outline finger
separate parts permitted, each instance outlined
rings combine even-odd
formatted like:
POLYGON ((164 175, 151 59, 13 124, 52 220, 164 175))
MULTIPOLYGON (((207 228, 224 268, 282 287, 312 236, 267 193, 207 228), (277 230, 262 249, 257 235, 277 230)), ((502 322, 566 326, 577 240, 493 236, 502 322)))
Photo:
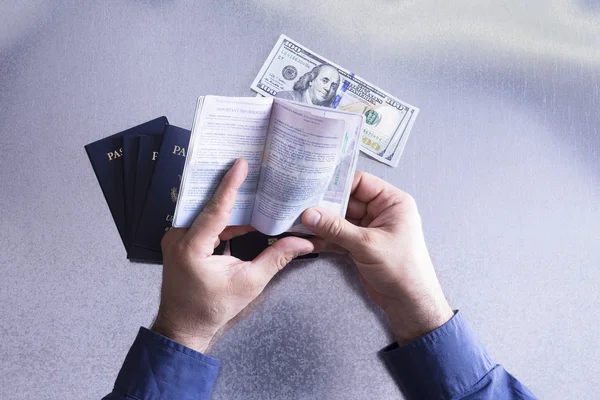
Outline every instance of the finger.
POLYGON ((250 225, 246 225, 244 226, 232 226, 226 227, 223 231, 219 236, 221 240, 228 240, 234 237, 240 236, 250 232, 256 231, 256 229, 250 225))
POLYGON ((362 219, 367 213, 367 203, 360 201, 355 198, 351 197, 349 200, 346 215, 347 219, 351 219, 358 220, 362 219))
POLYGON ((170 247, 179 241, 186 233, 188 229, 184 228, 172 228, 167 232, 166 232, 161 241, 161 247, 164 251, 165 249, 170 247))
POLYGON ((348 251, 340 246, 327 241, 321 238, 315 237, 306 239, 313 243, 314 248, 312 253, 325 253, 330 252, 342 254, 348 253, 348 251))
POLYGON ((360 222, 363 220, 352 219, 354 218, 347 218, 349 217, 345 218, 351 223, 358 226, 367 226, 363 224, 360 222))
POLYGON ((246 160, 241 158, 236 160, 233 166, 224 176, 212 197, 192 224, 183 240, 187 240, 192 248, 206 246, 210 246, 212 253, 212 245, 215 239, 225 228, 230 217, 237 195, 237 191, 244 181, 248 172, 248 165, 246 160))
POLYGON ((380 214, 386 209, 395 205, 403 203, 413 204, 414 200, 408 193, 404 192, 385 181, 371 174, 359 171, 355 175, 350 197, 367 204, 366 212, 370 215, 370 221, 380 214))
POLYGON ((215 239, 214 246, 213 244, 213 249, 217 248, 220 244, 221 242, 218 236, 215 239))
POLYGON ((399 196, 405 196, 410 197, 409 195, 387 182, 371 174, 360 171, 356 171, 351 191, 351 196, 357 200, 366 203, 368 203, 372 201, 384 191, 393 191, 397 192, 399 196))
POLYGON ((348 250, 360 248, 364 247, 365 236, 362 231, 362 229, 341 217, 324 208, 312 208, 305 211, 302 216, 302 222, 304 226, 313 232, 318 236, 343 248, 348 250))
POLYGON ((257 283, 262 289, 273 277, 276 273, 282 269, 292 260, 297 256, 311 253, 314 249, 313 245, 309 240, 297 237, 291 236, 278 240, 258 255, 251 263, 249 267, 254 278, 257 283))
POLYGON ((372 215, 368 214, 366 214, 357 224, 357 225, 365 227, 369 227, 369 225, 373 222, 374 218, 372 215))

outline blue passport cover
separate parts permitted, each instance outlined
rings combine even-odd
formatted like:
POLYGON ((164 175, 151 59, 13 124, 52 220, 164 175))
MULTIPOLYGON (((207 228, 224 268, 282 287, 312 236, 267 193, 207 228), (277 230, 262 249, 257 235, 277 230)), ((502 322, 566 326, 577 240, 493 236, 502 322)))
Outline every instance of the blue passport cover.
POLYGON ((132 243, 128 252, 128 258, 133 261, 151 261, 162 262, 162 256, 161 252, 142 247, 133 243, 134 236, 141 216, 156 162, 162 139, 162 135, 148 135, 139 137, 139 146, 137 151, 138 157, 136 169, 135 185, 133 193, 133 205, 131 217, 132 222, 129 236, 132 243), (144 254, 146 255, 146 259, 140 257, 144 254))
POLYGON ((164 234, 171 228, 173 215, 178 195, 179 186, 185 163, 185 159, 191 131, 171 125, 166 125, 160 149, 140 221, 133 242, 138 245, 157 251, 161 250, 161 240, 164 234))
POLYGON ((124 188, 126 207, 127 235, 131 243, 127 253, 127 258, 132 261, 147 262, 162 262, 162 253, 142 247, 133 243, 134 234, 140 218, 157 157, 162 137, 162 135, 146 135, 123 139, 124 157, 124 188))
POLYGON ((108 137, 89 144, 84 146, 103 193, 112 216, 122 241, 127 250, 129 247, 130 241, 126 231, 126 225, 123 174, 123 137, 128 136, 133 136, 145 134, 161 134, 168 123, 167 118, 163 116, 153 120, 108 137))
POLYGON ((140 136, 127 136, 123 138, 123 181, 124 189, 125 215, 126 229, 128 237, 131 237, 131 233, 133 230, 133 205, 135 185, 136 173, 138 158, 138 152, 140 136))
MULTIPOLYGON (((137 245, 157 251, 161 251, 161 241, 163 236, 172 227, 172 220, 175 209, 188 146, 191 131, 171 125, 167 125, 164 132, 154 171, 142 213, 133 242, 137 245)), ((225 242, 215 249, 214 254, 223 254, 225 242)))

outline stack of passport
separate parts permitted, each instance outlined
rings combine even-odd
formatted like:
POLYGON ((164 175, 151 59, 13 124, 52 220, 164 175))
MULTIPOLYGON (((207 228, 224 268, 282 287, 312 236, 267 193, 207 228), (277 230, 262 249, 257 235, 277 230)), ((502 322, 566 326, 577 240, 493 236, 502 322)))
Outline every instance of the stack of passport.
MULTIPOLYGON (((162 263, 161 238, 171 227, 190 137, 190 131, 169 124, 167 118, 163 116, 89 144, 85 148, 127 253, 127 258, 134 262, 162 263)), ((229 246, 232 255, 245 261, 253 259, 276 240, 287 235, 272 237, 256 232, 252 232, 230 240, 229 246)), ((223 254, 228 242, 223 242, 215 249, 214 254, 223 254)), ((309 255, 302 258, 315 257, 317 255, 309 255)))

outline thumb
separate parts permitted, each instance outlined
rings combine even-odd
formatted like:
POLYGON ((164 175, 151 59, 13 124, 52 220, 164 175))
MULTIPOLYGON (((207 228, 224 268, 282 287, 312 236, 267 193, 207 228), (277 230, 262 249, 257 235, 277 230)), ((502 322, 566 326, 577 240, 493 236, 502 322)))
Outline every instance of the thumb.
POLYGON ((324 208, 312 208, 305 211, 302 216, 302 222, 304 226, 323 239, 328 242, 333 243, 349 251, 362 246, 364 239, 361 228, 351 223, 338 215, 333 214, 328 210, 324 208))
POLYGON ((311 253, 314 249, 313 245, 310 241, 298 237, 290 236, 278 240, 273 244, 259 254, 250 264, 250 270, 253 277, 262 290, 275 275, 297 256, 311 253))

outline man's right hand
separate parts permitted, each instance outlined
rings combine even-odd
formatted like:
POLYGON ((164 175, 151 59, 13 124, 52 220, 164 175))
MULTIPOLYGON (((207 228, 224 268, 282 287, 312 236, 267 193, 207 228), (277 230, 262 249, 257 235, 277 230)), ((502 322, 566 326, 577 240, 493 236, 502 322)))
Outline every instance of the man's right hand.
POLYGON ((318 236, 313 240, 316 251, 329 251, 348 252, 358 267, 361 281, 368 295, 387 315, 400 345, 406 344, 436 329, 452 318, 453 312, 445 298, 436 275, 424 241, 420 216, 413 198, 390 184, 368 173, 356 172, 349 201, 346 220, 322 208, 313 208, 305 211, 302 217, 303 224, 318 236))

